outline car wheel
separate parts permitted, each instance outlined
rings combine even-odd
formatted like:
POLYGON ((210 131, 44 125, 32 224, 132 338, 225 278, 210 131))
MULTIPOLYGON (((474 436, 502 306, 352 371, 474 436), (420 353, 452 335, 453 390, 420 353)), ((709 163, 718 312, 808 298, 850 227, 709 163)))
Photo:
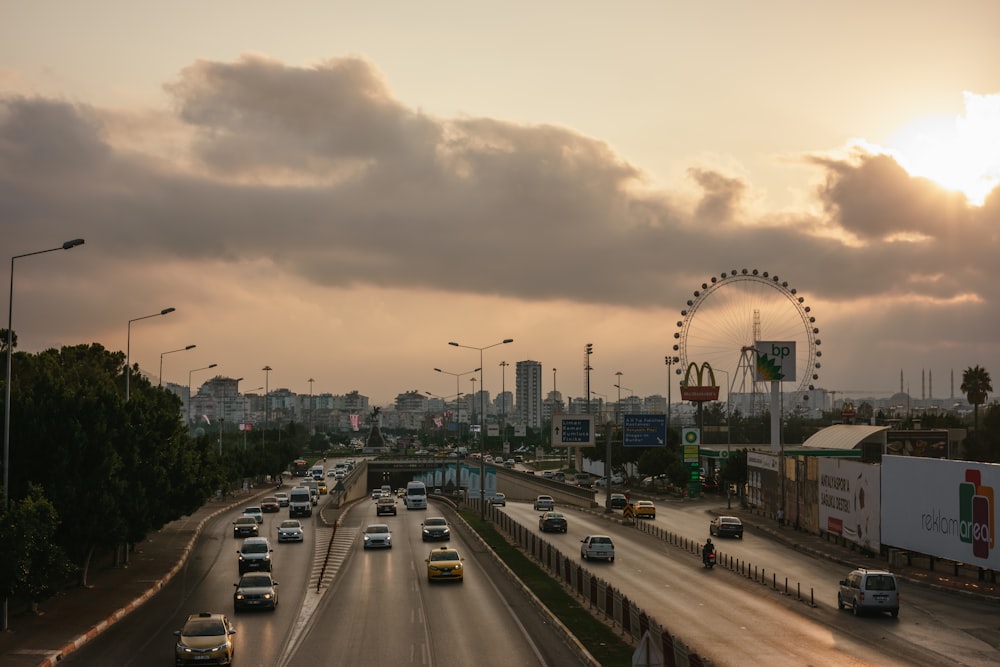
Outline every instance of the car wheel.
POLYGON ((609 561, 610 562, 614 562, 615 558, 616 557, 612 556, 608 559, 609 561))
POLYGON ((854 600, 852 604, 852 611, 854 616, 860 616, 859 606, 858 608, 857 600, 854 600))
POLYGON ((838 592, 837 599, 837 606, 838 610, 843 610, 844 606, 843 602, 839 593, 838 592))
POLYGON ((586 552, 581 552, 581 557, 583 560, 587 560, 587 556, 586 552))
POLYGON ((893 618, 898 618, 899 610, 897 609, 891 611, 891 614, 893 618))

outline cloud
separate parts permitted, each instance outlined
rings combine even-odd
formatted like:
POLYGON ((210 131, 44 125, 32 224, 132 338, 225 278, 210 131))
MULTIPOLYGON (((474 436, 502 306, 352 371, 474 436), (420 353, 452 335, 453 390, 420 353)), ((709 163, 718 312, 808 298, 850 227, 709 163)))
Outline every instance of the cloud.
MULTIPOLYGON (((10 95, 0 98, 0 210, 5 246, 15 253, 85 235, 88 255, 71 259, 87 275, 56 295, 54 284, 21 287, 49 303, 64 303, 81 317, 64 337, 83 340, 105 332, 96 322, 133 317, 152 301, 156 308, 187 300, 223 309, 228 302, 250 310, 257 294, 246 286, 266 284, 267 299, 281 301, 289 288, 315 296, 360 290, 412 295, 413 302, 484 299, 544 306, 575 304, 585 312, 661 313, 664 353, 678 312, 696 285, 723 270, 761 267, 794 281, 835 329, 864 311, 892 338, 894 317, 919 313, 936 341, 947 327, 934 319, 964 320, 995 329, 998 297, 992 262, 999 252, 1000 195, 971 207, 961 196, 909 175, 890 157, 854 147, 847 152, 800 156, 817 171, 815 208, 805 212, 762 213, 752 181, 709 164, 692 165, 686 181, 666 190, 651 189, 641 169, 600 140, 554 124, 529 125, 482 117, 437 118, 412 109, 396 98, 371 62, 357 58, 330 59, 310 67, 293 67, 262 56, 248 55, 232 62, 195 61, 164 87, 174 100, 171 110, 101 109, 50 98, 10 95)), ((352 318, 314 312, 335 329, 352 318)), ((310 310, 289 304, 288 313, 302 316, 310 310)))

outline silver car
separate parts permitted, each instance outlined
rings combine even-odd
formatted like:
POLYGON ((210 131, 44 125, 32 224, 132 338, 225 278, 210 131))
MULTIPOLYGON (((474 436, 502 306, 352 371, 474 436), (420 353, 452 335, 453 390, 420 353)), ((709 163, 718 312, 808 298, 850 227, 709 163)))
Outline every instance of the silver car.
POLYGON ((302 542, 304 539, 304 535, 301 522, 296 519, 286 519, 281 522, 277 529, 278 535, 278 542, 302 542))
POLYGON ((885 570, 878 570, 856 569, 840 582, 837 600, 839 610, 849 605, 856 616, 864 612, 871 611, 879 613, 888 612, 894 617, 898 616, 900 599, 898 582, 894 574, 885 570))
POLYGON ((363 545, 364 549, 375 548, 392 548, 391 531, 387 524, 369 524, 366 528, 363 537, 363 545))

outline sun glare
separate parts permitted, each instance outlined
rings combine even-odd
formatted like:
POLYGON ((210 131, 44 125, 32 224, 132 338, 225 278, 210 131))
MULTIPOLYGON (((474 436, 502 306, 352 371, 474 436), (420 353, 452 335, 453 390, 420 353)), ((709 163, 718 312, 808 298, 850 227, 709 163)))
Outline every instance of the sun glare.
POLYGON ((936 116, 919 119, 909 124, 891 136, 888 141, 888 150, 911 175, 927 178, 945 188, 963 192, 971 204, 982 205, 986 196, 1000 184, 1000 94, 981 95, 965 92, 965 115, 961 117, 936 116))

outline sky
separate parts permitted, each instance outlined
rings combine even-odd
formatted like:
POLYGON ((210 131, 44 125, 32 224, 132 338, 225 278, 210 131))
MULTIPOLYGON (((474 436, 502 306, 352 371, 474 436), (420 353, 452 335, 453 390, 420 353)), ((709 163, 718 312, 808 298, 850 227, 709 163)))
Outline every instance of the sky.
POLYGON ((679 379, 666 367, 694 293, 726 271, 778 275, 787 288, 759 286, 764 307, 739 298, 745 287, 723 284, 689 318, 684 358, 705 354, 734 385, 742 346, 753 346, 755 316, 761 340, 792 341, 822 353, 809 384, 844 394, 907 391, 916 398, 958 395, 962 370, 979 364, 1000 382, 1000 282, 994 278, 1000 246, 1000 4, 992 0, 790 2, 773 0, 501 3, 182 0, 157 4, 104 0, 82 3, 0 0, 0 256, 16 257, 85 238, 81 247, 12 260, 12 323, 22 352, 94 342, 124 352, 155 380, 196 385, 217 374, 242 379, 239 390, 286 388, 296 393, 362 393, 381 406, 407 390, 446 396, 478 390, 512 390, 517 361, 541 362, 544 390, 585 397, 588 362, 591 390, 606 397, 678 394, 679 379), (785 291, 794 288, 814 321, 807 324, 785 291), (769 322, 790 313, 793 327, 777 331, 769 322), (750 334, 720 334, 730 318, 750 334))

